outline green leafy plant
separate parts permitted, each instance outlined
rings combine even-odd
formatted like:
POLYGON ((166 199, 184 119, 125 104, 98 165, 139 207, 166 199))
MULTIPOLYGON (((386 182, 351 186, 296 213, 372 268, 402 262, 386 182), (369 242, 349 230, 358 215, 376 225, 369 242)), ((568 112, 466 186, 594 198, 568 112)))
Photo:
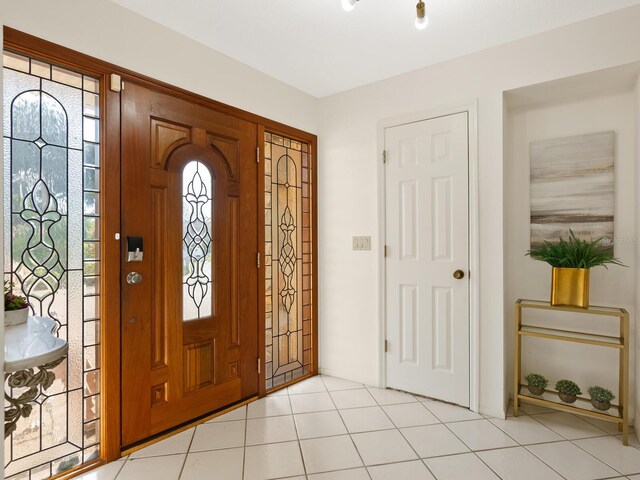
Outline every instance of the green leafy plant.
POLYGON ((612 247, 602 243, 603 238, 588 241, 577 238, 574 232, 570 228, 568 241, 561 238, 556 244, 546 240, 542 246, 529 250, 527 253, 531 258, 545 262, 554 267, 561 268, 577 268, 588 269, 599 266, 604 266, 606 269, 608 264, 612 264, 621 266, 625 266, 618 258, 614 257, 612 247))
POLYGON ((524 377, 527 382, 528 386, 544 389, 548 386, 548 379, 542 375, 537 373, 530 373, 524 377))
POLYGON ((5 311, 9 311, 18 310, 28 307, 29 305, 26 298, 23 296, 13 294, 14 283, 5 280, 4 287, 4 297, 5 311))
POLYGON ((570 380, 562 379, 557 382, 555 386, 556 391, 563 394, 572 396, 576 396, 582 393, 578 385, 574 382, 570 380))
POLYGON ((602 402, 604 403, 609 402, 615 398, 615 395, 609 390, 605 388, 598 386, 592 386, 588 388, 588 392, 590 396, 591 400, 598 402, 602 402))

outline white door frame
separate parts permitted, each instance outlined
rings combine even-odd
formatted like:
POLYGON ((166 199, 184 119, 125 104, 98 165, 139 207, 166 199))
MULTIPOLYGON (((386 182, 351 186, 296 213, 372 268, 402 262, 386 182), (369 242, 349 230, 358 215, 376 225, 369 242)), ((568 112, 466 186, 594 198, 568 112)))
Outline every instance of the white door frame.
POLYGON ((381 240, 377 249, 377 255, 380 261, 379 286, 379 337, 380 375, 379 379, 382 389, 387 387, 386 357, 384 349, 386 326, 386 266, 384 254, 386 239, 386 170, 382 159, 385 142, 385 129, 458 113, 468 113, 469 177, 469 328, 469 353, 470 369, 469 388, 470 396, 469 400, 470 410, 477 412, 479 408, 479 272, 479 202, 478 151, 478 114, 477 99, 467 102, 433 109, 423 112, 385 119, 378 122, 378 191, 378 209, 379 227, 378 236, 381 240))

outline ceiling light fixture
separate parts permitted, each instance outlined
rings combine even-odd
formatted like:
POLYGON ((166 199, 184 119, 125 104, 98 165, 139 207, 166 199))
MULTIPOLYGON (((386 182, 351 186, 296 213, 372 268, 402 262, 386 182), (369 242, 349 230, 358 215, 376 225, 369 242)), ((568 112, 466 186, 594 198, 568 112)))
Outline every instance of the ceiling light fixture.
POLYGON ((358 0, 342 0, 342 6, 345 11, 351 11, 354 9, 356 4, 358 0))
POLYGON ((426 9, 424 1, 420 0, 416 6, 416 16, 415 25, 417 29, 422 30, 426 29, 428 22, 428 18, 426 14, 426 9))
MULTIPOLYGON (((424 0, 419 0, 416 6, 416 14, 415 25, 418 30, 425 30, 429 22, 426 13, 426 8, 424 0)), ((342 0, 342 6, 345 11, 352 11, 356 5, 359 0, 342 0)))

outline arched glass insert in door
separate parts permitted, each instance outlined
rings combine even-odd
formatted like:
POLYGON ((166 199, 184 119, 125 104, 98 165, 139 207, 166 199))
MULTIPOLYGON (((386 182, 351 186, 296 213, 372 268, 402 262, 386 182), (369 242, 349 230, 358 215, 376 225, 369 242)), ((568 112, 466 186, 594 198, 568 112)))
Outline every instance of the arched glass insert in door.
POLYGON ((298 378, 311 372, 312 324, 312 277, 313 273, 312 254, 312 213, 311 162, 308 144, 267 132, 264 139, 265 207, 265 268, 266 388, 269 389, 298 378))
POLYGON ((197 161, 190 161, 184 168, 182 173, 183 195, 183 253, 182 257, 183 273, 183 320, 187 321, 211 316, 213 311, 213 254, 212 221, 213 185, 211 172, 204 163, 197 161))
POLYGON ((5 380, 5 394, 14 399, 23 395, 30 400, 8 428, 6 423, 12 416, 5 416, 5 478, 17 480, 43 478, 58 474, 98 457, 100 446, 100 172, 100 115, 99 80, 83 74, 9 52, 3 52, 3 69, 4 279, 14 283, 14 291, 27 297, 30 304, 30 314, 52 318, 58 325, 57 335, 69 342, 68 358, 51 370, 55 377, 46 389, 31 390, 28 375, 43 375, 39 367, 5 380))

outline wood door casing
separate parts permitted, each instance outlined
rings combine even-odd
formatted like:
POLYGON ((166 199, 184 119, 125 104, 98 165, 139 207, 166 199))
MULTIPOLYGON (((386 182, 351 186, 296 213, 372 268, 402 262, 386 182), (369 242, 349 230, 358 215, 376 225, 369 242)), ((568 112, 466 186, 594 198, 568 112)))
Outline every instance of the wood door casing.
POLYGON ((255 160, 257 129, 255 124, 128 82, 122 94, 122 257, 126 258, 126 236, 141 236, 144 240, 143 262, 122 263, 122 445, 129 445, 247 397, 258 393, 257 352, 258 319, 257 300, 257 168, 255 160), (213 312, 211 316, 183 322, 182 309, 182 263, 183 227, 182 170, 193 159, 203 163, 211 172, 213 192, 212 240, 213 312), (140 285, 127 285, 125 278, 130 271, 138 271, 144 278, 140 285))

